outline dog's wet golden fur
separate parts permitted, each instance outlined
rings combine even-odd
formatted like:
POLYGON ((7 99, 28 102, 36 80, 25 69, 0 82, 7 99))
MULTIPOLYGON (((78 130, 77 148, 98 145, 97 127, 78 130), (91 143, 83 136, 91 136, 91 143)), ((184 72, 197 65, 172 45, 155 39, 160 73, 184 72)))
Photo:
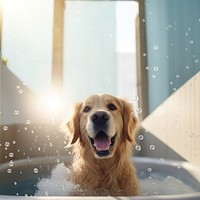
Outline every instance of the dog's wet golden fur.
POLYGON ((72 167, 71 181, 76 184, 79 184, 85 195, 100 195, 123 196, 133 196, 138 195, 139 191, 138 182, 136 176, 136 171, 132 163, 132 147, 135 142, 134 134, 138 126, 138 120, 133 114, 133 110, 132 105, 124 100, 115 97, 107 94, 91 95, 86 100, 75 105, 73 114, 70 120, 67 124, 69 130, 70 140, 69 144, 73 146, 74 156, 72 167))

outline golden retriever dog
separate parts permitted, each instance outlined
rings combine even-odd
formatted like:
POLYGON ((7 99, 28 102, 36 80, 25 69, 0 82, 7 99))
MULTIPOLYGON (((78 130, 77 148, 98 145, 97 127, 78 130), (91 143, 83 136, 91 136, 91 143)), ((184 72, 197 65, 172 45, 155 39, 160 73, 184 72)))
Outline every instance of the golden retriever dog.
POLYGON ((138 182, 136 176, 136 171, 132 163, 132 147, 135 142, 134 138, 134 134, 138 126, 138 121, 133 114, 132 105, 124 100, 115 97, 107 94, 99 94, 90 96, 83 102, 78 103, 75 105, 73 114, 70 120, 67 124, 70 136, 70 142, 69 144, 73 146, 74 160, 73 158, 71 180, 72 183, 79 184, 85 196, 86 195, 95 195, 128 196, 133 196, 138 195, 139 191, 138 182))

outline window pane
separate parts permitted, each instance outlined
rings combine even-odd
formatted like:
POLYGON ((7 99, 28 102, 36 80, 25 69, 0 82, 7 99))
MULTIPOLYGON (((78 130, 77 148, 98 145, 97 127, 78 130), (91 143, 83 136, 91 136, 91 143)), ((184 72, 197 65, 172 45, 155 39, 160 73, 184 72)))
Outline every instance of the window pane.
POLYGON ((92 93, 110 93, 114 95, 126 96, 132 101, 136 93, 136 67, 135 26, 136 15, 138 14, 138 6, 137 2, 109 1, 66 1, 65 19, 64 28, 64 91, 66 95, 67 102, 70 106, 75 101, 81 100, 92 93))
POLYGON ((3 56, 7 58, 8 62, 8 66, 11 71, 20 79, 32 90, 37 94, 41 94, 45 91, 50 88, 51 83, 52 49, 52 36, 53 14, 53 0, 3 0, 3 16, 2 39, 2 52, 3 56))

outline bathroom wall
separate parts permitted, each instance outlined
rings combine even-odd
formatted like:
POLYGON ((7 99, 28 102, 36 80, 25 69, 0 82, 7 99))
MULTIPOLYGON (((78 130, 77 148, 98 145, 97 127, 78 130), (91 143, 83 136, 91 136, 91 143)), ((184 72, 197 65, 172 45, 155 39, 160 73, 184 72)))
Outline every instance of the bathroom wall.
POLYGON ((147 46, 147 62, 148 84, 149 106, 149 112, 151 112, 165 100, 169 96, 173 93, 190 78, 200 70, 200 42, 199 38, 200 32, 200 0, 145 0, 145 15, 147 46))
MULTIPOLYGON (((165 101, 153 112, 145 119, 142 123, 143 128, 148 132, 155 138, 161 142, 155 142, 151 144, 154 145, 154 149, 149 149, 146 155, 149 155, 149 153, 155 152, 160 148, 160 154, 167 155, 168 152, 165 147, 167 146, 171 149, 177 154, 184 159, 192 163, 200 166, 200 111, 200 72, 195 75, 188 81, 179 89, 165 101)), ((146 147, 149 141, 149 140, 142 144, 146 147)))
POLYGON ((0 49, 3 56, 7 59, 9 68, 17 77, 33 91, 37 94, 44 97, 51 88, 51 78, 52 56, 53 30, 52 32, 53 24, 53 10, 54 0, 2 0, 3 11, 2 22, 2 45, 0 49))

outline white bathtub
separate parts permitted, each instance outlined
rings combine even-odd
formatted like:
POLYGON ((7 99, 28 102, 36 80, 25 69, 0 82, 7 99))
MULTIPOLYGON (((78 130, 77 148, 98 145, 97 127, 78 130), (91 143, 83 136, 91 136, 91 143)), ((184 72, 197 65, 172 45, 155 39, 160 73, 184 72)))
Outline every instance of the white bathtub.
POLYGON ((132 197, 88 197, 56 196, 46 196, 36 197, 30 195, 34 195, 36 188, 36 183, 38 182, 38 178, 50 176, 51 169, 60 162, 69 162, 70 157, 44 157, 42 158, 37 158, 13 161, 13 163, 5 163, 0 165, 0 199, 4 200, 13 199, 17 200, 22 199, 49 200, 53 199, 60 200, 68 199, 72 200, 85 199, 89 200, 92 199, 120 199, 149 200, 165 199, 176 200, 195 200, 200 199, 200 168, 187 162, 171 161, 149 158, 139 157, 135 157, 133 161, 137 169, 139 181, 140 181, 141 185, 142 196, 132 197))

